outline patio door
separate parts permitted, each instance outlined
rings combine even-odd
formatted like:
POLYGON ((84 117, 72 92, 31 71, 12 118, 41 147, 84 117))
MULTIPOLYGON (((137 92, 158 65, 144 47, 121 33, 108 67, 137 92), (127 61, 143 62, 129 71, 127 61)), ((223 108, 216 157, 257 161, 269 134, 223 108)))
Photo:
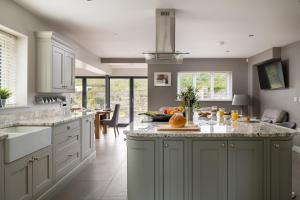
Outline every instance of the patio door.
POLYGON ((148 78, 138 78, 132 77, 124 78, 120 78, 110 77, 110 106, 113 110, 115 104, 120 103, 120 110, 119 121, 120 125, 126 125, 134 120, 141 120, 139 113, 146 112, 148 108, 148 78))

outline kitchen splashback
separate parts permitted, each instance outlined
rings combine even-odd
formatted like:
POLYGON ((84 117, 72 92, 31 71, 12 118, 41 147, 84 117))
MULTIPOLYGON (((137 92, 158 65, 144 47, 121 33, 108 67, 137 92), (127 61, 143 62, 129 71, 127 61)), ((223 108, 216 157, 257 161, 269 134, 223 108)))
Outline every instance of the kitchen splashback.
POLYGON ((3 127, 11 126, 23 120, 31 119, 35 120, 34 119, 48 118, 66 115, 67 115, 71 113, 68 111, 66 112, 67 109, 66 109, 59 107, 52 107, 43 109, 39 110, 23 111, 22 111, 14 113, 4 114, 0 114, 0 128, 5 128, 3 127))

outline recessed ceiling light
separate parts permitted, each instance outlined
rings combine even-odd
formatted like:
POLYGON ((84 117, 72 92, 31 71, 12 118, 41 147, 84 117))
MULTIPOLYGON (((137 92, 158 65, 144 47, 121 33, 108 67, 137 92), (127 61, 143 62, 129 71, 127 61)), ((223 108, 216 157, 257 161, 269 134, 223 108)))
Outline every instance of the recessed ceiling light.
POLYGON ((253 38, 254 36, 254 34, 249 34, 248 36, 249 38, 253 38))
POLYGON ((216 43, 218 44, 216 45, 222 46, 226 43, 224 41, 220 41, 216 43))

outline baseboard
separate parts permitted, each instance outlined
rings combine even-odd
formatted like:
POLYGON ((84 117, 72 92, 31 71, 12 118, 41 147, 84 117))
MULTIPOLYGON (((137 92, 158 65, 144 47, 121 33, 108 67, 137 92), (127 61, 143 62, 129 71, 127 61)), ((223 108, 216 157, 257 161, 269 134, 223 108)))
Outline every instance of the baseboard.
POLYGON ((292 149, 293 151, 300 154, 300 147, 295 145, 294 145, 292 149))
POLYGON ((66 175, 57 182, 49 189, 47 191, 37 198, 37 200, 50 200, 66 185, 77 175, 78 175, 81 170, 83 169, 96 158, 96 152, 95 150, 92 154, 85 159, 77 166, 66 175))

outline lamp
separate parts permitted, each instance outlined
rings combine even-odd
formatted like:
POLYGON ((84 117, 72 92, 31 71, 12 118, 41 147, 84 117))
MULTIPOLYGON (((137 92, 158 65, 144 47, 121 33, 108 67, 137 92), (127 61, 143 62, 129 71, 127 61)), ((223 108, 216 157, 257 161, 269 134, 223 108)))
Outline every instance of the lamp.
POLYGON ((233 98, 232 105, 235 106, 241 106, 241 113, 243 116, 243 106, 248 106, 249 104, 249 99, 248 95, 244 94, 235 94, 233 98))

